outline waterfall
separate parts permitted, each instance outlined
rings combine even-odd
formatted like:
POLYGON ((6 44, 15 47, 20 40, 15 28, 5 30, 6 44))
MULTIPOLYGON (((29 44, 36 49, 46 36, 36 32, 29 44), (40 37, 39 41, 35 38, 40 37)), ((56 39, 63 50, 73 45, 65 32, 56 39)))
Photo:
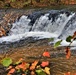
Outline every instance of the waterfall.
POLYGON ((40 12, 35 12, 27 16, 25 15, 21 16, 19 20, 18 20, 14 23, 12 24, 12 28, 10 30, 8 34, 8 36, 0 38, 0 42, 7 41, 12 41, 10 42, 19 41, 21 39, 23 39, 27 37, 37 37, 41 39, 42 38, 52 38, 50 37, 64 39, 69 35, 71 35, 75 32, 73 31, 76 31, 76 13, 67 11, 62 11, 62 10, 60 11, 56 10, 52 10, 50 11, 44 12, 40 11, 42 12, 38 11, 40 12))

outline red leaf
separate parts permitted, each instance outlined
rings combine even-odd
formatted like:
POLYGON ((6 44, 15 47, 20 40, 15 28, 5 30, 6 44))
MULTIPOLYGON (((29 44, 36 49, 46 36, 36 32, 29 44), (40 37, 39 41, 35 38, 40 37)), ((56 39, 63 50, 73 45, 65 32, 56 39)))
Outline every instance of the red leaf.
POLYGON ((46 57, 50 57, 50 53, 46 51, 46 52, 43 53, 43 56, 46 57))
POLYGON ((45 67, 49 65, 49 62, 47 60, 46 62, 42 62, 41 65, 43 67, 45 67))
POLYGON ((8 74, 11 74, 15 72, 15 69, 13 68, 9 70, 11 71, 8 72, 8 74))

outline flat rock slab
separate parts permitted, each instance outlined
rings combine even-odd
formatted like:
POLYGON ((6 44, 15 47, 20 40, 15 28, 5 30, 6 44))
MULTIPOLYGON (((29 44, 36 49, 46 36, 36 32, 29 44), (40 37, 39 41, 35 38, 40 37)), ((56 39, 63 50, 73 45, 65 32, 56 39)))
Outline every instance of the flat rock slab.
MULTIPOLYGON (((51 75, 65 75, 63 74, 67 72, 76 73, 76 54, 75 56, 76 52, 75 50, 73 51, 72 49, 71 54, 72 54, 69 60, 66 59, 65 54, 65 48, 63 47, 59 47, 55 49, 54 50, 53 46, 49 45, 48 44, 47 40, 43 40, 41 41, 37 41, 33 43, 29 43, 28 45, 20 47, 15 48, 11 48, 8 50, 10 51, 4 54, 0 54, 0 60, 5 57, 9 57, 13 59, 12 60, 15 62, 19 60, 21 58, 22 58, 27 62, 33 62, 35 60, 46 61, 47 59, 50 63, 51 73, 51 75), (49 58, 44 58, 42 55, 44 51, 49 51, 51 55, 51 57, 49 58)), ((1 72, 4 72, 4 68, 3 70, 1 67, 0 65, 0 74, 3 75, 5 75, 1 72)))

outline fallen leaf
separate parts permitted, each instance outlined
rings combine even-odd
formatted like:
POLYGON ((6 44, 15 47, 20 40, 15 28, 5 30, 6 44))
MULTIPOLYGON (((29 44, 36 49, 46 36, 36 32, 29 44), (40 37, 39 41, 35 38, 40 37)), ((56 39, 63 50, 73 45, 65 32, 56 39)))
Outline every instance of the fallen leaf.
POLYGON ((44 72, 48 74, 49 75, 50 75, 50 68, 49 67, 45 67, 44 72))
POLYGON ((34 70, 39 61, 37 60, 35 60, 34 63, 32 63, 31 67, 30 65, 30 70, 34 70))
POLYGON ((8 74, 13 74, 15 71, 15 69, 13 68, 9 70, 8 74))
POLYGON ((2 26, 0 26, 0 37, 5 36, 6 35, 6 31, 4 30, 2 26))
POLYGON ((73 39, 76 38, 76 31, 75 31, 72 37, 73 39))
POLYGON ((17 64, 21 63, 23 60, 23 58, 21 58, 15 63, 17 64))
POLYGON ((46 57, 50 57, 50 53, 46 51, 46 52, 43 53, 43 56, 46 57))
POLYGON ((74 35, 76 35, 76 31, 75 30, 74 35))
POLYGON ((7 67, 12 63, 12 59, 10 58, 4 58, 3 60, 2 58, 1 64, 2 62, 3 66, 7 67))
POLYGON ((76 75, 76 73, 74 74, 75 75, 76 75))
POLYGON ((26 69, 26 64, 27 63, 23 62, 21 64, 16 66, 16 69, 22 69, 24 72, 27 68, 26 69))
POLYGON ((37 70, 36 71, 37 75, 46 75, 46 73, 41 69, 37 70))
POLYGON ((71 55, 70 48, 67 47, 66 50, 66 58, 69 59, 71 55))
POLYGON ((41 66, 39 64, 36 68, 39 69, 37 68, 41 68, 41 66))
POLYGON ((34 71, 31 71, 31 75, 36 75, 34 71))
POLYGON ((12 68, 12 66, 10 66, 6 69, 8 70, 12 68))
POLYGON ((49 62, 47 61, 43 62, 41 64, 42 67, 45 67, 49 65, 49 62))

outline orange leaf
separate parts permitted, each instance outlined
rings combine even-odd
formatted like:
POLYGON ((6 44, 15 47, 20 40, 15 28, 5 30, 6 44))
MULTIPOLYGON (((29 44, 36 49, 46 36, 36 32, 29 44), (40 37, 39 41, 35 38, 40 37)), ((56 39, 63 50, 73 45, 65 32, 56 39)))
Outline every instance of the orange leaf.
POLYGON ((43 53, 43 56, 46 57, 50 57, 50 53, 46 51, 46 52, 43 53))
POLYGON ((11 71, 8 72, 8 74, 13 74, 15 71, 15 69, 13 68, 9 70, 11 71))
POLYGON ((37 64, 38 64, 38 60, 36 60, 35 62, 34 60, 34 64, 33 62, 31 66, 30 65, 30 70, 34 70, 37 64))
POLYGON ((42 62, 41 65, 43 67, 45 67, 49 65, 49 62, 47 60, 46 62, 42 62))
POLYGON ((72 73, 68 72, 63 75, 72 75, 70 74, 72 73))
POLYGON ((75 75, 76 75, 76 73, 74 74, 75 75))
POLYGON ((26 64, 27 63, 23 62, 15 68, 19 69, 26 70, 26 64))
POLYGON ((71 55, 70 48, 67 47, 66 50, 66 58, 69 59, 71 55))

